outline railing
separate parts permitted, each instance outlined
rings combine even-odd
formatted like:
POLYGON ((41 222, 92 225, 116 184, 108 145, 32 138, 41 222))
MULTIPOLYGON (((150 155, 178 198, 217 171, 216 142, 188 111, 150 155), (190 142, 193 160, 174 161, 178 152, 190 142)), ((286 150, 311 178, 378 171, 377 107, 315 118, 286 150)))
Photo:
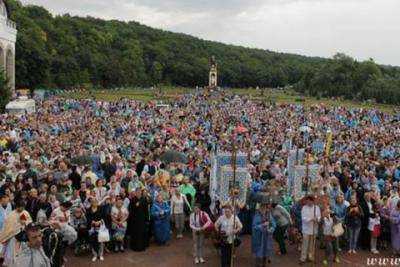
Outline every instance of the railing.
POLYGON ((6 24, 7 26, 11 28, 16 29, 16 23, 14 21, 7 19, 6 24))

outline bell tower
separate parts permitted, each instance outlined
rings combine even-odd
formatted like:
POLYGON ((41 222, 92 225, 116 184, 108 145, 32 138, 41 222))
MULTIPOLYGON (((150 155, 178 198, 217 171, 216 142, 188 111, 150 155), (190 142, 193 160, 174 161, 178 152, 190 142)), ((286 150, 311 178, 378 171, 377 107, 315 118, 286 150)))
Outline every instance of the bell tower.
POLYGON ((218 84, 218 66, 214 56, 212 56, 210 60, 210 64, 209 81, 209 88, 217 88, 218 84))

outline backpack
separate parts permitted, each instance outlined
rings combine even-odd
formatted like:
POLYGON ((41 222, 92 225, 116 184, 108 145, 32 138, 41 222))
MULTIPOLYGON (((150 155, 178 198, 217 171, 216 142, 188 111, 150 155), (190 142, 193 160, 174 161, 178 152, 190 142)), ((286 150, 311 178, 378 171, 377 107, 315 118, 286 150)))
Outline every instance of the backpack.
POLYGON ((210 223, 208 227, 204 230, 205 232, 205 234, 212 234, 210 233, 214 232, 215 228, 214 224, 208 216, 204 211, 201 211, 200 214, 200 222, 201 226, 203 226, 209 221, 210 223))
POLYGON ((61 249, 62 251, 62 236, 50 227, 49 227, 42 229, 43 233, 43 249, 46 255, 50 260, 51 262, 51 266, 61 266, 62 260, 61 249))

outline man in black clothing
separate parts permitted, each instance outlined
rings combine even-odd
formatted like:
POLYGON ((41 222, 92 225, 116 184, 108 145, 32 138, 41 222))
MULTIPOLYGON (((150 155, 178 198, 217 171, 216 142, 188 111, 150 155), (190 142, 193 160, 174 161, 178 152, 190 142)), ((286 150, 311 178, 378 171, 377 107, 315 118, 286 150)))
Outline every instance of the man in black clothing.
POLYGON ((72 182, 72 186, 74 189, 75 190, 79 190, 81 186, 81 176, 77 171, 77 166, 72 166, 72 171, 69 176, 69 180, 73 181, 72 182))
POLYGON ((140 177, 143 171, 144 167, 146 164, 145 160, 143 158, 136 166, 136 172, 139 177, 140 177))
POLYGON ((144 251, 149 245, 149 220, 150 222, 149 213, 149 208, 151 204, 150 198, 148 196, 144 196, 141 189, 137 188, 134 195, 131 201, 129 207, 129 213, 127 233, 130 237, 130 246, 132 250, 137 251, 144 251))
POLYGON ((271 180, 275 177, 271 174, 270 167, 271 166, 267 166, 267 168, 262 171, 261 175, 261 179, 265 181, 270 180, 271 180))
POLYGON ((112 162, 111 157, 108 156, 106 159, 106 161, 103 165, 102 163, 102 169, 104 172, 104 178, 106 179, 107 183, 111 180, 110 179, 115 173, 117 169, 114 163, 112 162))

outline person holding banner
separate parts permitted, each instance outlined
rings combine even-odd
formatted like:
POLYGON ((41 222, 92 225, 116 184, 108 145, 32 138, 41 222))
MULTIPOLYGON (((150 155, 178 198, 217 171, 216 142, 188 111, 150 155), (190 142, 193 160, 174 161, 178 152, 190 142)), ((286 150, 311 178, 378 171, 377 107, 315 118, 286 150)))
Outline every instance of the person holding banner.
POLYGON ((228 205, 223 208, 223 214, 218 219, 215 224, 215 228, 217 232, 221 238, 220 242, 221 256, 221 267, 231 267, 232 249, 232 244, 237 242, 236 235, 240 232, 242 228, 242 224, 237 216, 233 214, 232 206, 228 205))
POLYGON ((15 261, 19 245, 19 241, 17 241, 17 235, 21 233, 29 223, 33 222, 29 213, 29 212, 25 210, 25 205, 26 203, 22 200, 18 200, 16 203, 16 207, 5 219, 2 231, 0 233, 0 241, 4 246, 4 259, 3 266, 9 266, 15 263, 15 261))
POLYGON ((304 264, 308 258, 312 263, 315 259, 315 244, 316 240, 315 239, 318 232, 318 224, 321 219, 321 212, 319 207, 315 204, 313 195, 306 198, 306 205, 302 208, 301 212, 302 224, 302 230, 303 238, 301 252, 300 264, 304 264))

